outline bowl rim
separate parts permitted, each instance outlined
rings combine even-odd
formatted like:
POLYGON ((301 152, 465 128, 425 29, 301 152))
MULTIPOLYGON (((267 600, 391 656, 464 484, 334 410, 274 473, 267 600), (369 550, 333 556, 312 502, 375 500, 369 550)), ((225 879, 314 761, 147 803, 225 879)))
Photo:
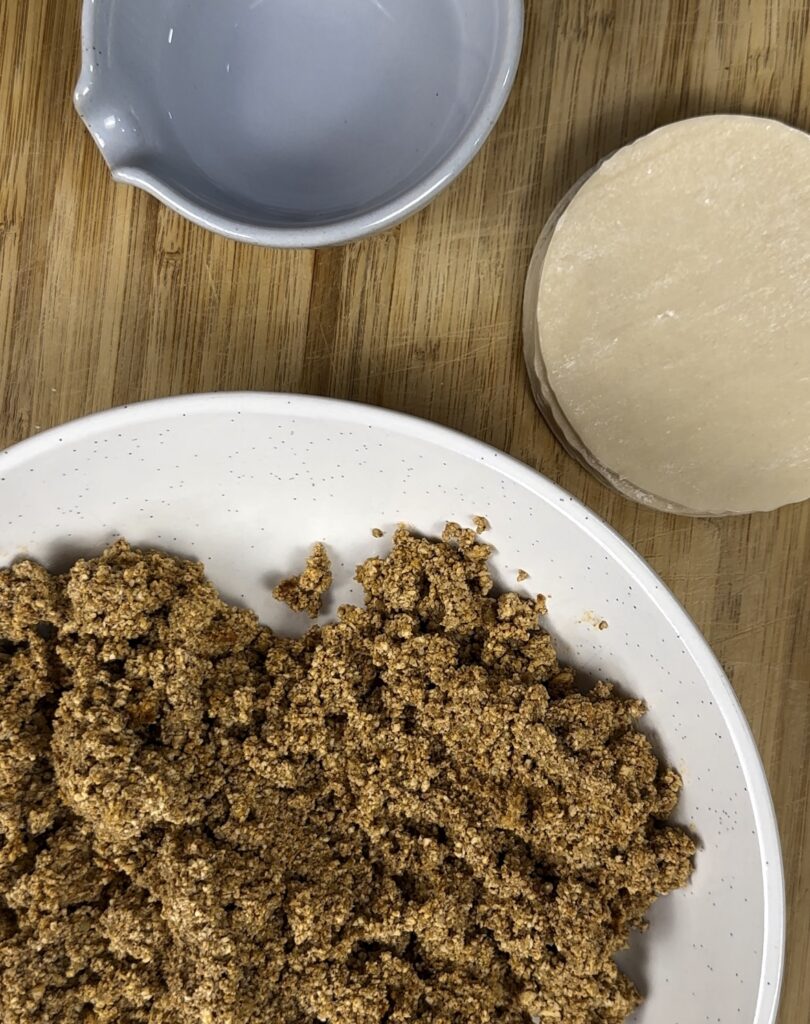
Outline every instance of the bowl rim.
POLYGON ((81 34, 81 68, 73 95, 74 107, 102 154, 114 180, 140 188, 174 211, 199 226, 234 240, 275 248, 312 248, 343 244, 362 239, 390 228, 426 206, 463 171, 477 154, 497 123, 513 87, 522 52, 524 19, 524 0, 496 0, 504 28, 504 36, 491 77, 493 83, 479 112, 444 159, 418 183, 396 197, 365 212, 318 225, 268 227, 247 222, 210 210, 144 169, 114 160, 91 125, 97 85, 92 71, 97 22, 102 16, 103 0, 83 0, 81 34))
POLYGON ((702 675, 729 730, 749 792, 757 832, 763 875, 763 950, 756 1009, 752 1024, 774 1024, 779 1004, 785 957, 785 884, 778 825, 764 767, 749 724, 731 684, 713 651, 684 607, 646 561, 618 532, 573 496, 538 471, 486 443, 448 427, 408 414, 343 399, 285 393, 224 391, 168 397, 135 403, 96 413, 47 430, 0 452, 0 472, 54 448, 104 429, 143 423, 166 417, 194 416, 210 413, 261 413, 325 421, 331 419, 350 425, 386 429, 447 450, 480 463, 514 481, 554 507, 598 542, 609 556, 620 563, 675 630, 702 675))

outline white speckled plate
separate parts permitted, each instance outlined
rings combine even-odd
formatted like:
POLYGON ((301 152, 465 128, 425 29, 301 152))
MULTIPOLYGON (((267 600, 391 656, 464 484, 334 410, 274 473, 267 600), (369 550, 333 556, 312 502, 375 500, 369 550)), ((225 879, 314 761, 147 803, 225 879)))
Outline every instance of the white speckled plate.
POLYGON ((561 655, 588 675, 611 679, 650 705, 645 725, 664 755, 685 777, 678 818, 691 826, 701 842, 691 887, 656 903, 649 928, 622 961, 648 998, 634 1019, 641 1024, 773 1024, 783 961, 784 893, 778 835, 767 785, 750 731, 726 677, 693 623, 645 562, 588 510, 539 474, 484 445, 435 425, 376 409, 329 400, 278 395, 222 394, 172 399, 120 409, 49 431, 0 454, 0 565, 25 554, 57 568, 119 536, 201 559, 225 596, 252 606, 273 627, 301 629, 301 621, 272 600, 270 586, 283 574, 299 569, 311 541, 326 540, 336 561, 336 603, 351 595, 354 563, 388 544, 371 536, 373 526, 389 531, 399 520, 433 533, 448 519, 488 516, 500 582, 514 588, 519 568, 531 574, 523 588, 549 595, 548 627, 557 638, 561 655))

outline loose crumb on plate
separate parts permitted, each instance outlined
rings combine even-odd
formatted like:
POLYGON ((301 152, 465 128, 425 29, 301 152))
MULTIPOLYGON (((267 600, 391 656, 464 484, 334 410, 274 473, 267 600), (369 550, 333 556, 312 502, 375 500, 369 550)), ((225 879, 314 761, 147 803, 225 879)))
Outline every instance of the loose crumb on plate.
POLYGON ((223 603, 197 563, 132 549, 123 541, 58 577, 29 561, 0 572, 0 1016, 2 1024, 200 1024, 527 1024, 534 1017, 563 1024, 620 1024, 641 998, 612 960, 657 897, 688 882, 695 843, 667 820, 677 801, 680 777, 660 764, 636 723, 645 711, 642 701, 622 698, 605 682, 581 692, 538 621, 538 602, 495 590, 487 565, 488 547, 454 523, 437 542, 398 528, 388 556, 371 558, 357 569, 365 604, 341 608, 338 621, 291 640, 261 626, 252 612, 223 603))
POLYGON ((592 628, 603 631, 609 628, 609 623, 599 615, 592 611, 587 611, 583 613, 582 617, 579 621, 585 625, 591 626, 592 628))
POLYGON ((472 522, 474 523, 477 534, 481 534, 491 529, 490 523, 486 517, 480 515, 472 516, 472 522))
POLYGON ((517 582, 524 582, 530 578, 530 574, 523 569, 519 569, 517 572, 517 582))
POLYGON ((285 579, 274 588, 273 594, 276 599, 288 605, 294 612, 306 612, 313 619, 317 617, 321 610, 323 598, 332 585, 333 579, 330 558, 323 543, 316 543, 313 548, 303 572, 298 576, 285 579))
POLYGON ((372 536, 378 539, 382 538, 384 535, 384 531, 376 527, 371 530, 372 536))

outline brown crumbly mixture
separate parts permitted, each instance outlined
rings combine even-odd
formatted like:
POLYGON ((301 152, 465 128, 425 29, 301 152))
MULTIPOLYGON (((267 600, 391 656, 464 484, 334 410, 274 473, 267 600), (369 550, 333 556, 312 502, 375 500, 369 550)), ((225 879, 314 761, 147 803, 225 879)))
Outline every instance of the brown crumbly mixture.
POLYGON ((479 535, 491 529, 490 523, 486 517, 478 515, 472 516, 472 522, 474 523, 476 532, 479 535))
POLYGON ((323 598, 332 585, 333 579, 330 559, 323 543, 317 543, 313 548, 301 575, 284 580, 275 587, 273 594, 276 599, 288 605, 294 612, 306 612, 313 620, 320 614, 323 598))
POLYGON ((660 766, 636 724, 645 708, 602 685, 582 694, 537 622, 539 603, 492 591, 485 544, 452 523, 440 543, 397 531, 392 553, 358 568, 367 604, 340 609, 339 621, 295 640, 273 635, 252 613, 225 605, 196 564, 118 544, 59 578, 28 562, 0 572, 0 1021, 4 1024, 477 1024, 529 1021, 612 1024, 623 1020, 640 998, 611 960, 656 897, 688 882, 694 845, 684 831, 666 824, 681 786, 677 774, 660 766))

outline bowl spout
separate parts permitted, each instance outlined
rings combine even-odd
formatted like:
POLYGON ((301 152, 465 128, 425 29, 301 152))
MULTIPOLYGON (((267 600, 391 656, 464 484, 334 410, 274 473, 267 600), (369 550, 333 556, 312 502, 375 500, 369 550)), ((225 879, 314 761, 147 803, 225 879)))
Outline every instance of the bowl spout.
POLYGON ((144 134, 139 120, 134 111, 113 103, 108 99, 102 102, 95 97, 92 84, 80 82, 74 95, 74 104, 85 125, 95 141, 111 171, 115 172, 121 168, 136 166, 143 158, 145 146, 144 134))

